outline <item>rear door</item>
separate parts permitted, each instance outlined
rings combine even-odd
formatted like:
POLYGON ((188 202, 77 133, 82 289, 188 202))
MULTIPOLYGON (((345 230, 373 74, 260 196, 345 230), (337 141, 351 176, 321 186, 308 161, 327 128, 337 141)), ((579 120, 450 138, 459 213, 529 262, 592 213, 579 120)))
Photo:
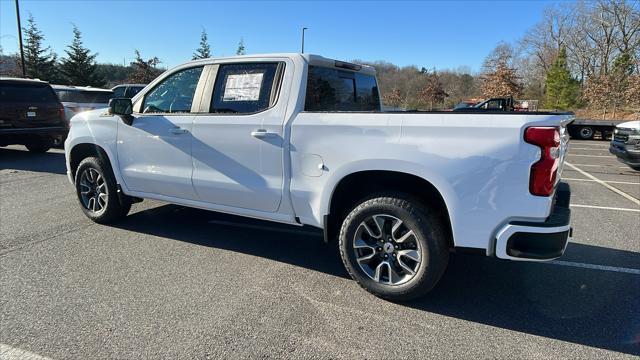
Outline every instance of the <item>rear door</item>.
POLYGON ((283 126, 287 92, 280 92, 286 65, 284 61, 232 63, 216 65, 210 73, 209 88, 203 97, 204 107, 208 113, 196 115, 194 119, 192 155, 193 159, 193 184, 200 200, 214 204, 265 212, 274 212, 278 210, 282 196, 283 182, 283 126))
POLYGON ((62 107, 50 85, 46 83, 41 83, 27 82, 23 83, 17 82, 2 82, 0 86, 0 127, 5 128, 28 128, 58 126, 62 126, 62 107))

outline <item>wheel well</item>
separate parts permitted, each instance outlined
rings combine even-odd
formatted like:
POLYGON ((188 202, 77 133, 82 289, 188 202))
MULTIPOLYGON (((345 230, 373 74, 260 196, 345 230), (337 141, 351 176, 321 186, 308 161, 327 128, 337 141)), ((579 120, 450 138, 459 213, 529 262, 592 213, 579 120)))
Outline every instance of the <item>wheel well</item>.
POLYGON ((357 203, 366 197, 376 193, 395 191, 407 194, 433 209, 438 214, 447 233, 447 240, 450 247, 454 245, 449 215, 446 205, 439 191, 428 181, 417 176, 401 172, 377 171, 364 171, 351 174, 342 179, 336 187, 331 197, 329 213, 326 218, 325 241, 333 240, 338 236, 341 222, 357 203))
POLYGON ((111 167, 110 161, 108 156, 105 150, 99 146, 94 144, 84 143, 83 144, 79 144, 73 147, 70 153, 70 168, 72 177, 75 178, 76 171, 81 161, 88 157, 96 157, 100 158, 103 162, 111 167))

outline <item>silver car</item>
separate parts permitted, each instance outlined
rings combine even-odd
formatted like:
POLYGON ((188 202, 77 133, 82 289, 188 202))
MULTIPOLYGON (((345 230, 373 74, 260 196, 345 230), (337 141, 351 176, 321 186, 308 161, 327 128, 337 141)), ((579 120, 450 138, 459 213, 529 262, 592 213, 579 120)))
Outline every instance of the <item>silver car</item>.
POLYGON ((52 85, 52 87, 65 109, 65 117, 68 122, 75 114, 85 111, 108 107, 109 100, 114 97, 114 92, 111 90, 98 88, 58 85, 52 85))

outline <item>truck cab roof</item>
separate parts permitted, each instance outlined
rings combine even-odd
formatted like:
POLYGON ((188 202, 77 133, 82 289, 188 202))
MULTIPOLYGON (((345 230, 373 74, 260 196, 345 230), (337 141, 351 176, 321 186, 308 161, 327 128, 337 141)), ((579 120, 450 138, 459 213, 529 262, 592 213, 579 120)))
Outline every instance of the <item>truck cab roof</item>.
POLYGON ((302 53, 269 53, 265 54, 257 54, 210 58, 191 61, 187 64, 203 64, 214 63, 220 61, 227 61, 237 59, 246 59, 269 58, 277 57, 292 58, 301 58, 310 65, 325 67, 335 67, 350 71, 354 71, 370 75, 375 75, 375 68, 371 66, 362 64, 356 64, 344 61, 324 57, 319 55, 302 53))

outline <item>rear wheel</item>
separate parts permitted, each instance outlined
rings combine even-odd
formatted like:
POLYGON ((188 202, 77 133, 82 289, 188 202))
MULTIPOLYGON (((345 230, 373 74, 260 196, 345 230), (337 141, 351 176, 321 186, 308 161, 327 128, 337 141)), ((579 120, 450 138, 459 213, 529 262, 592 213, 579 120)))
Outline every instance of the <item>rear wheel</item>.
POLYGON ((449 253, 444 228, 435 213, 415 200, 401 194, 388 194, 367 199, 355 207, 344 220, 340 233, 339 243, 342 260, 349 274, 366 290, 377 296, 394 301, 404 301, 419 297, 430 291, 440 279, 447 265, 449 253))
POLYGON ((38 153, 42 153, 46 152, 50 149, 52 144, 49 142, 41 140, 41 141, 32 142, 25 145, 27 149, 31 152, 38 153))
POLYGON ((595 133, 594 129, 591 127, 587 126, 583 126, 578 129, 578 134, 579 138, 585 140, 589 140, 593 138, 595 133))
POLYGON ((127 215, 131 207, 131 199, 125 196, 119 196, 115 179, 110 167, 98 158, 92 157, 87 157, 80 163, 76 172, 75 183, 78 199, 82 209, 86 216, 97 223, 109 223, 117 220, 127 215))

